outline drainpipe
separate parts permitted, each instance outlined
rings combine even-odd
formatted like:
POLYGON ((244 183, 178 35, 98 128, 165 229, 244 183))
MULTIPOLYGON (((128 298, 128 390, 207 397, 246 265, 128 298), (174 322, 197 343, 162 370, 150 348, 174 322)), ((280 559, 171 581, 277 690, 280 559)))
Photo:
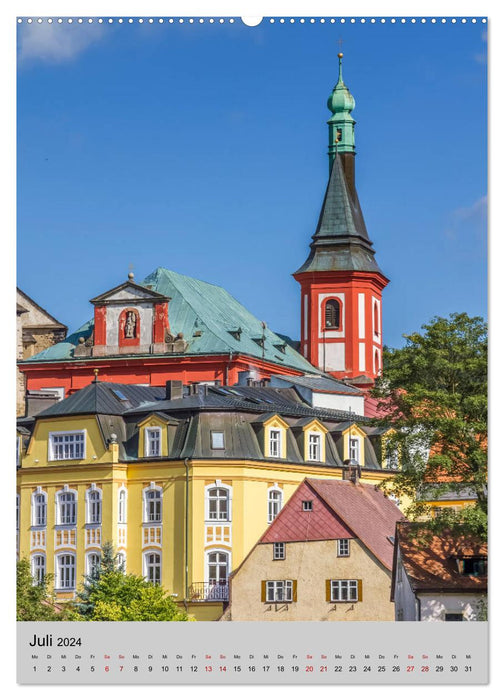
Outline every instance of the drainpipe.
POLYGON ((233 353, 231 350, 229 353, 229 358, 227 363, 225 367, 224 380, 224 386, 228 386, 229 384, 229 370, 231 362, 233 358, 233 353))
POLYGON ((188 528, 189 492, 189 471, 188 458, 184 458, 185 472, 185 584, 184 605, 187 612, 188 609, 188 528))

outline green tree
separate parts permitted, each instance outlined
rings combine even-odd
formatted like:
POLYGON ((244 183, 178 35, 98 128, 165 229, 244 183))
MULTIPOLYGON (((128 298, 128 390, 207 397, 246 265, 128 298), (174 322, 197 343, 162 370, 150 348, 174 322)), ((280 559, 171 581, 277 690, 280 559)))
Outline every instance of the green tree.
POLYGON ((17 562, 17 574, 16 585, 17 607, 17 621, 56 621, 62 619, 62 615, 54 606, 54 599, 49 595, 48 588, 51 578, 46 575, 39 584, 35 584, 31 571, 30 563, 25 557, 17 562))
POLYGON ((85 613, 81 612, 81 618, 88 620, 111 621, 188 621, 188 615, 184 610, 180 610, 172 597, 160 586, 152 584, 141 577, 131 574, 126 574, 120 570, 113 570, 102 574, 90 593, 85 613))
POLYGON ((118 564, 117 558, 112 543, 106 541, 102 547, 100 565, 94 569, 84 577, 84 581, 81 588, 78 593, 77 600, 75 608, 79 614, 87 618, 92 616, 94 608, 93 598, 93 594, 99 585, 100 578, 105 574, 116 571, 122 570, 121 565, 118 564))
POLYGON ((384 490, 412 499, 413 503, 406 513, 412 520, 427 515, 428 511, 422 500, 434 500, 448 491, 459 493, 461 497, 469 491, 476 495, 475 505, 458 512, 446 508, 431 524, 431 529, 439 531, 449 526, 454 531, 472 532, 486 538, 487 526, 487 327, 481 317, 470 318, 466 313, 457 313, 445 318, 437 317, 422 327, 423 333, 406 334, 406 345, 400 349, 384 349, 383 373, 377 382, 374 393, 385 416, 377 422, 395 428, 390 445, 397 448, 401 456, 402 469, 383 483, 384 490))

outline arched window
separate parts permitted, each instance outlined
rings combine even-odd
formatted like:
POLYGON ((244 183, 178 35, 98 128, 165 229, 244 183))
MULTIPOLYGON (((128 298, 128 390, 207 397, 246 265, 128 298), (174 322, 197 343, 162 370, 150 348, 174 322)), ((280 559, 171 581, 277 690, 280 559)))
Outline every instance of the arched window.
POLYGON ((56 558, 56 588, 61 589, 75 589, 75 554, 65 553, 63 554, 59 554, 56 558))
POLYGON ((33 493, 32 500, 32 525, 35 527, 45 527, 47 523, 47 495, 45 492, 40 491, 33 493))
POLYGON ((268 492, 268 523, 271 523, 276 518, 282 507, 283 495, 280 489, 271 488, 268 492))
POLYGON ((227 585, 229 572, 229 555, 226 551, 219 550, 207 552, 207 561, 208 583, 211 585, 216 585, 218 586, 227 585))
POLYGON ((118 569, 125 573, 126 570, 126 556, 124 552, 118 552, 116 556, 116 562, 118 569))
POLYGON ((32 576, 36 585, 42 584, 46 573, 46 564, 45 555, 41 554, 37 554, 32 556, 31 561, 31 566, 32 576))
POLYGON ((229 495, 229 491, 228 488, 218 487, 208 489, 208 520, 218 520, 225 521, 230 520, 229 495))
POLYGON ((375 350, 375 356, 374 354, 375 364, 375 372, 377 375, 380 371, 380 355, 378 350, 375 350))
POLYGON ((329 299, 325 305, 325 314, 324 325, 326 329, 339 329, 341 324, 341 305, 339 301, 335 299, 329 299))
POLYGON ((374 332, 375 336, 379 336, 380 329, 379 328, 379 312, 378 303, 375 301, 373 305, 373 318, 374 332))
POLYGON ((87 554, 86 561, 86 572, 87 576, 93 576, 93 574, 97 573, 100 567, 101 557, 99 553, 95 552, 90 552, 92 553, 87 554))
POLYGON ((102 515, 102 504, 101 491, 95 488, 91 488, 86 492, 87 510, 87 516, 86 520, 88 524, 100 524, 102 515))
POLYGON ((144 554, 144 575, 147 580, 152 583, 160 585, 161 581, 161 554, 156 552, 148 552, 144 554))
POLYGON ((76 523, 77 510, 76 493, 75 491, 68 490, 64 490, 56 493, 56 524, 61 525, 75 525, 76 523))
POLYGON ((162 512, 161 489, 157 487, 144 490, 144 521, 150 523, 157 523, 162 521, 162 512))
POLYGON ((125 524, 127 521, 127 492, 124 487, 119 490, 118 495, 118 522, 121 524, 125 524))

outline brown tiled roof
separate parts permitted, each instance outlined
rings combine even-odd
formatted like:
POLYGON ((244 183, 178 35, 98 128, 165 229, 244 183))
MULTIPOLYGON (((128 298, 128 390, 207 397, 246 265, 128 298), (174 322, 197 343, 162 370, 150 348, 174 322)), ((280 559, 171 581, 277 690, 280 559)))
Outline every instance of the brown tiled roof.
POLYGON ((373 485, 342 480, 306 479, 299 487, 261 539, 261 543, 285 541, 305 541, 354 537, 359 539, 383 565, 392 571, 393 553, 393 544, 389 538, 393 537, 397 521, 404 520, 403 514, 392 501, 373 485), (314 500, 313 511, 303 511, 301 505, 302 500, 314 500))
POLYGON ((475 576, 459 573, 457 560, 474 557, 487 558, 487 543, 470 536, 455 537, 449 532, 439 535, 434 535, 423 530, 415 523, 401 523, 397 525, 396 536, 396 544, 400 551, 402 561, 411 586, 415 590, 487 590, 487 576, 475 576))

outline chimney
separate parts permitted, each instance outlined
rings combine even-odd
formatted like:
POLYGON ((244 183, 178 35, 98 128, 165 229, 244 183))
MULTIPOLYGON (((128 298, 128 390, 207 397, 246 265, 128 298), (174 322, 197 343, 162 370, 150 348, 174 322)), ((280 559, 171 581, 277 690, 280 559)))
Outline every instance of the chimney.
POLYGON ((166 394, 165 396, 166 400, 172 400, 179 399, 183 398, 183 384, 181 380, 170 380, 166 382, 166 394))
POLYGON ((355 484, 358 483, 361 476, 361 468, 359 464, 353 459, 348 459, 350 460, 345 460, 342 475, 342 480, 348 480, 355 484))
POLYGON ((244 371, 238 372, 238 386, 250 386, 249 380, 257 380, 257 372, 254 370, 244 371))

